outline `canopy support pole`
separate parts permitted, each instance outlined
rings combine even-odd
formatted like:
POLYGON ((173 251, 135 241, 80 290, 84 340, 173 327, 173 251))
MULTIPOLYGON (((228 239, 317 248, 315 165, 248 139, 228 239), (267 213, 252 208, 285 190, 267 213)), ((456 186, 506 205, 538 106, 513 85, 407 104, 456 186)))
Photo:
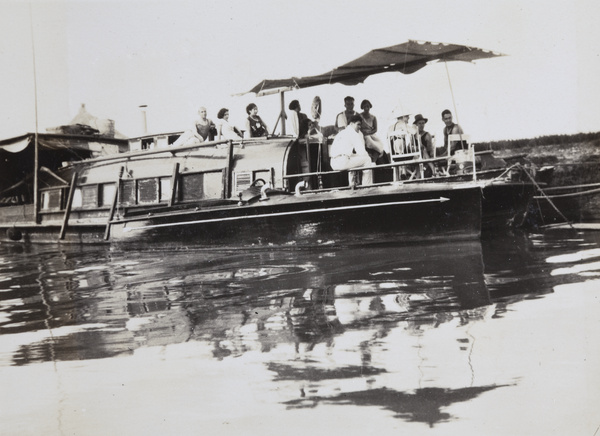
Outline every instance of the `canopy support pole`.
POLYGON ((33 25, 32 7, 30 2, 29 6, 31 34, 32 54, 33 73, 34 97, 35 127, 34 140, 34 161, 33 194, 34 223, 39 224, 39 178, 38 170, 39 166, 39 156, 38 133, 38 113, 37 90, 36 63, 35 60, 35 49, 33 25))
MULTIPOLYGON (((444 61, 446 71, 450 89, 452 102, 455 116, 456 116, 456 123, 460 126, 459 118, 452 86, 449 71, 447 64, 447 61, 444 61)), ((476 162, 474 146, 473 149, 472 154, 473 176, 473 181, 477 181, 476 174, 476 162)), ((462 147, 463 142, 462 133, 459 131, 461 146, 462 147)))
POLYGON ((272 132, 272 135, 274 135, 280 120, 281 120, 281 133, 283 136, 286 135, 286 126, 285 121, 287 117, 285 110, 285 99, 284 95, 285 91, 281 91, 279 92, 280 96, 280 113, 278 117, 272 132))

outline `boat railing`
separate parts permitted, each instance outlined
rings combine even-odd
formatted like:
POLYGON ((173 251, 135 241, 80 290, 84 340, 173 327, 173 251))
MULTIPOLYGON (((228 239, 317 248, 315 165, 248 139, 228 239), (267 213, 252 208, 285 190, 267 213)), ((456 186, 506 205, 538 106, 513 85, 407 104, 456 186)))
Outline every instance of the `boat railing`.
MULTIPOLYGON (((446 163, 443 173, 439 176, 448 176, 450 175, 448 171, 450 164, 454 157, 443 156, 434 158, 422 159, 423 158, 408 160, 398 161, 387 164, 374 164, 370 167, 362 167, 343 170, 320 171, 310 172, 306 172, 291 174, 284 174, 283 177, 284 180, 294 179, 314 176, 319 177, 328 175, 343 174, 349 172, 355 172, 367 170, 394 169, 394 173, 393 182, 417 180, 420 177, 412 176, 405 180, 401 180, 400 174, 397 170, 400 168, 408 166, 421 166, 430 163, 446 163)), ((473 166, 473 175, 475 172, 475 166, 473 166)), ((423 177, 421 172, 420 180, 423 177)), ((475 180, 475 174, 472 178, 475 180)), ((435 177, 431 177, 431 179, 435 179, 435 177)))
POLYGON ((229 144, 230 142, 234 145, 243 143, 240 141, 223 140, 219 141, 209 141, 198 144, 183 146, 158 148, 135 151, 104 156, 88 159, 84 161, 73 162, 68 163, 74 165, 85 163, 94 163, 112 161, 124 161, 143 156, 147 156, 165 154, 170 154, 173 156, 183 153, 205 148, 212 148, 216 146, 229 144))

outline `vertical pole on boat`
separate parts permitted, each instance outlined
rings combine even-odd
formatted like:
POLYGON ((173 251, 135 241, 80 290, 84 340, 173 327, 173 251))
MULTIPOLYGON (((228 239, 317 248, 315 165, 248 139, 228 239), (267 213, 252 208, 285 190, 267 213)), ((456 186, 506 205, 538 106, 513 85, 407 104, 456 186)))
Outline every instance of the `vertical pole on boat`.
POLYGON ((281 128, 281 132, 282 136, 287 134, 286 133, 286 125, 285 121, 286 117, 285 108, 285 102, 284 91, 280 91, 280 101, 281 109, 280 116, 282 125, 281 128))
POLYGON ((34 221, 37 225, 39 222, 39 195, 38 191, 39 187, 39 155, 38 132, 38 113, 37 90, 36 62, 35 59, 35 49, 33 25, 32 7, 30 2, 29 7, 32 50, 34 97, 35 122, 34 145, 34 162, 33 185, 33 207, 34 221))
POLYGON ((120 190, 120 184, 122 176, 124 172, 125 167, 121 165, 119 172, 118 178, 116 184, 116 188, 112 203, 105 230, 104 239, 108 241, 110 234, 111 223, 114 217, 118 202, 120 190))
POLYGON ((65 206, 65 213, 63 219, 63 221, 59 235, 59 240, 63 240, 65 236, 66 230, 68 225, 68 221, 70 216, 74 194, 76 181, 78 176, 77 172, 74 172, 71 180, 67 202, 65 206))
POLYGON ((274 135, 276 130, 279 123, 280 120, 282 124, 281 130, 281 134, 284 135, 286 134, 285 120, 286 120, 285 106, 284 91, 279 90, 280 98, 280 113, 277 119, 274 127, 272 131, 272 135, 274 135))
POLYGON ((228 151, 227 158, 226 173, 225 184, 224 195, 226 199, 231 197, 232 191, 232 180, 233 158, 234 146, 232 140, 228 140, 228 151))
MULTIPOLYGON (((456 123, 460 126, 459 118, 452 86, 449 71, 447 64, 447 61, 444 61, 446 71, 453 105, 454 113, 456 117, 456 123)), ((473 181, 476 181, 475 158, 475 151, 473 146, 472 154, 473 174, 473 181)), ((460 140, 461 144, 461 149, 463 142, 462 137, 462 133, 459 131, 460 140)))
POLYGON ((169 207, 173 206, 176 200, 177 188, 178 176, 180 165, 177 161, 174 166, 172 175, 171 180, 171 193, 169 201, 169 207))

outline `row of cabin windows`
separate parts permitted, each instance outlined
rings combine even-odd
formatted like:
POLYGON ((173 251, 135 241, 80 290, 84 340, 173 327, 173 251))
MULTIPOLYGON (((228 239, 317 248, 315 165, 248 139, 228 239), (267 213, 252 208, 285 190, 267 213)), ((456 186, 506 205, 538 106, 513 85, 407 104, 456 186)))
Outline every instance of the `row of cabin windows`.
MULTIPOLYGON (((172 194, 172 182, 171 177, 157 177, 131 180, 127 179, 121 180, 119 186, 119 204, 124 206, 147 205, 169 202, 172 194)), ((224 174, 222 170, 197 173, 180 174, 176 196, 176 201, 183 202, 207 199, 224 198, 224 174)), ((80 186, 75 189, 72 202, 72 209, 79 209, 110 208, 113 203, 117 186, 114 182, 80 186)), ((65 208, 68 188, 44 189, 41 194, 41 210, 60 210, 65 208)), ((272 180, 272 169, 246 172, 234 173, 234 194, 245 189, 257 178, 272 180)))

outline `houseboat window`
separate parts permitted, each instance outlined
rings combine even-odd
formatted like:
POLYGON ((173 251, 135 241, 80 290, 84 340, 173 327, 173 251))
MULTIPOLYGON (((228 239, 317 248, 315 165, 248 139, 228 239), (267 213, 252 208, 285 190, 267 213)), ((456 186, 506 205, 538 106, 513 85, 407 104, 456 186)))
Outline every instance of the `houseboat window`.
POLYGON ((60 209, 62 205, 62 189, 56 189, 42 192, 41 208, 44 210, 56 209, 60 209))
POLYGON ((208 199, 222 198, 223 194, 223 173, 220 169, 219 171, 214 171, 201 173, 185 174, 181 176, 180 193, 180 197, 182 201, 190 201, 208 199))
POLYGON ((99 206, 112 206, 112 204, 116 190, 116 183, 108 183, 100 185, 100 193, 99 206))
POLYGON ((169 135, 168 138, 168 145, 170 146, 182 135, 177 134, 175 135, 169 135))
POLYGON ((83 186, 82 188, 83 208, 94 208, 98 206, 98 185, 90 185, 88 186, 83 186))
POLYGON ((223 172, 217 172, 204 173, 204 184, 203 186, 204 198, 223 198, 223 179, 223 172))
POLYGON ((135 180, 122 180, 120 187, 120 199, 121 204, 132 205, 136 204, 136 197, 135 180))
POLYGON ((267 182, 271 181, 272 184, 273 182, 273 169, 261 169, 263 170, 259 170, 253 171, 253 181, 257 179, 262 179, 266 181, 267 182))
POLYGON ((261 170, 238 172, 234 173, 234 188, 237 193, 241 192, 248 188, 255 180, 260 179, 273 182, 273 169, 261 169, 261 170))
POLYGON ((143 150, 147 150, 155 148, 154 139, 155 138, 145 138, 147 139, 142 139, 141 148, 143 150))
POLYGON ((73 195, 72 203, 72 207, 75 208, 81 208, 83 203, 82 196, 82 192, 81 188, 76 188, 73 195))
POLYGON ((182 200, 184 201, 199 200, 204 198, 204 191, 203 187, 204 183, 204 174, 200 173, 201 174, 189 174, 181 176, 181 186, 182 200))
POLYGON ((169 177, 162 177, 164 178, 160 178, 160 201, 170 201, 171 195, 171 178, 169 177))
POLYGON ((150 179, 142 179, 138 180, 138 201, 140 204, 157 203, 159 200, 158 181, 155 177, 150 179))

